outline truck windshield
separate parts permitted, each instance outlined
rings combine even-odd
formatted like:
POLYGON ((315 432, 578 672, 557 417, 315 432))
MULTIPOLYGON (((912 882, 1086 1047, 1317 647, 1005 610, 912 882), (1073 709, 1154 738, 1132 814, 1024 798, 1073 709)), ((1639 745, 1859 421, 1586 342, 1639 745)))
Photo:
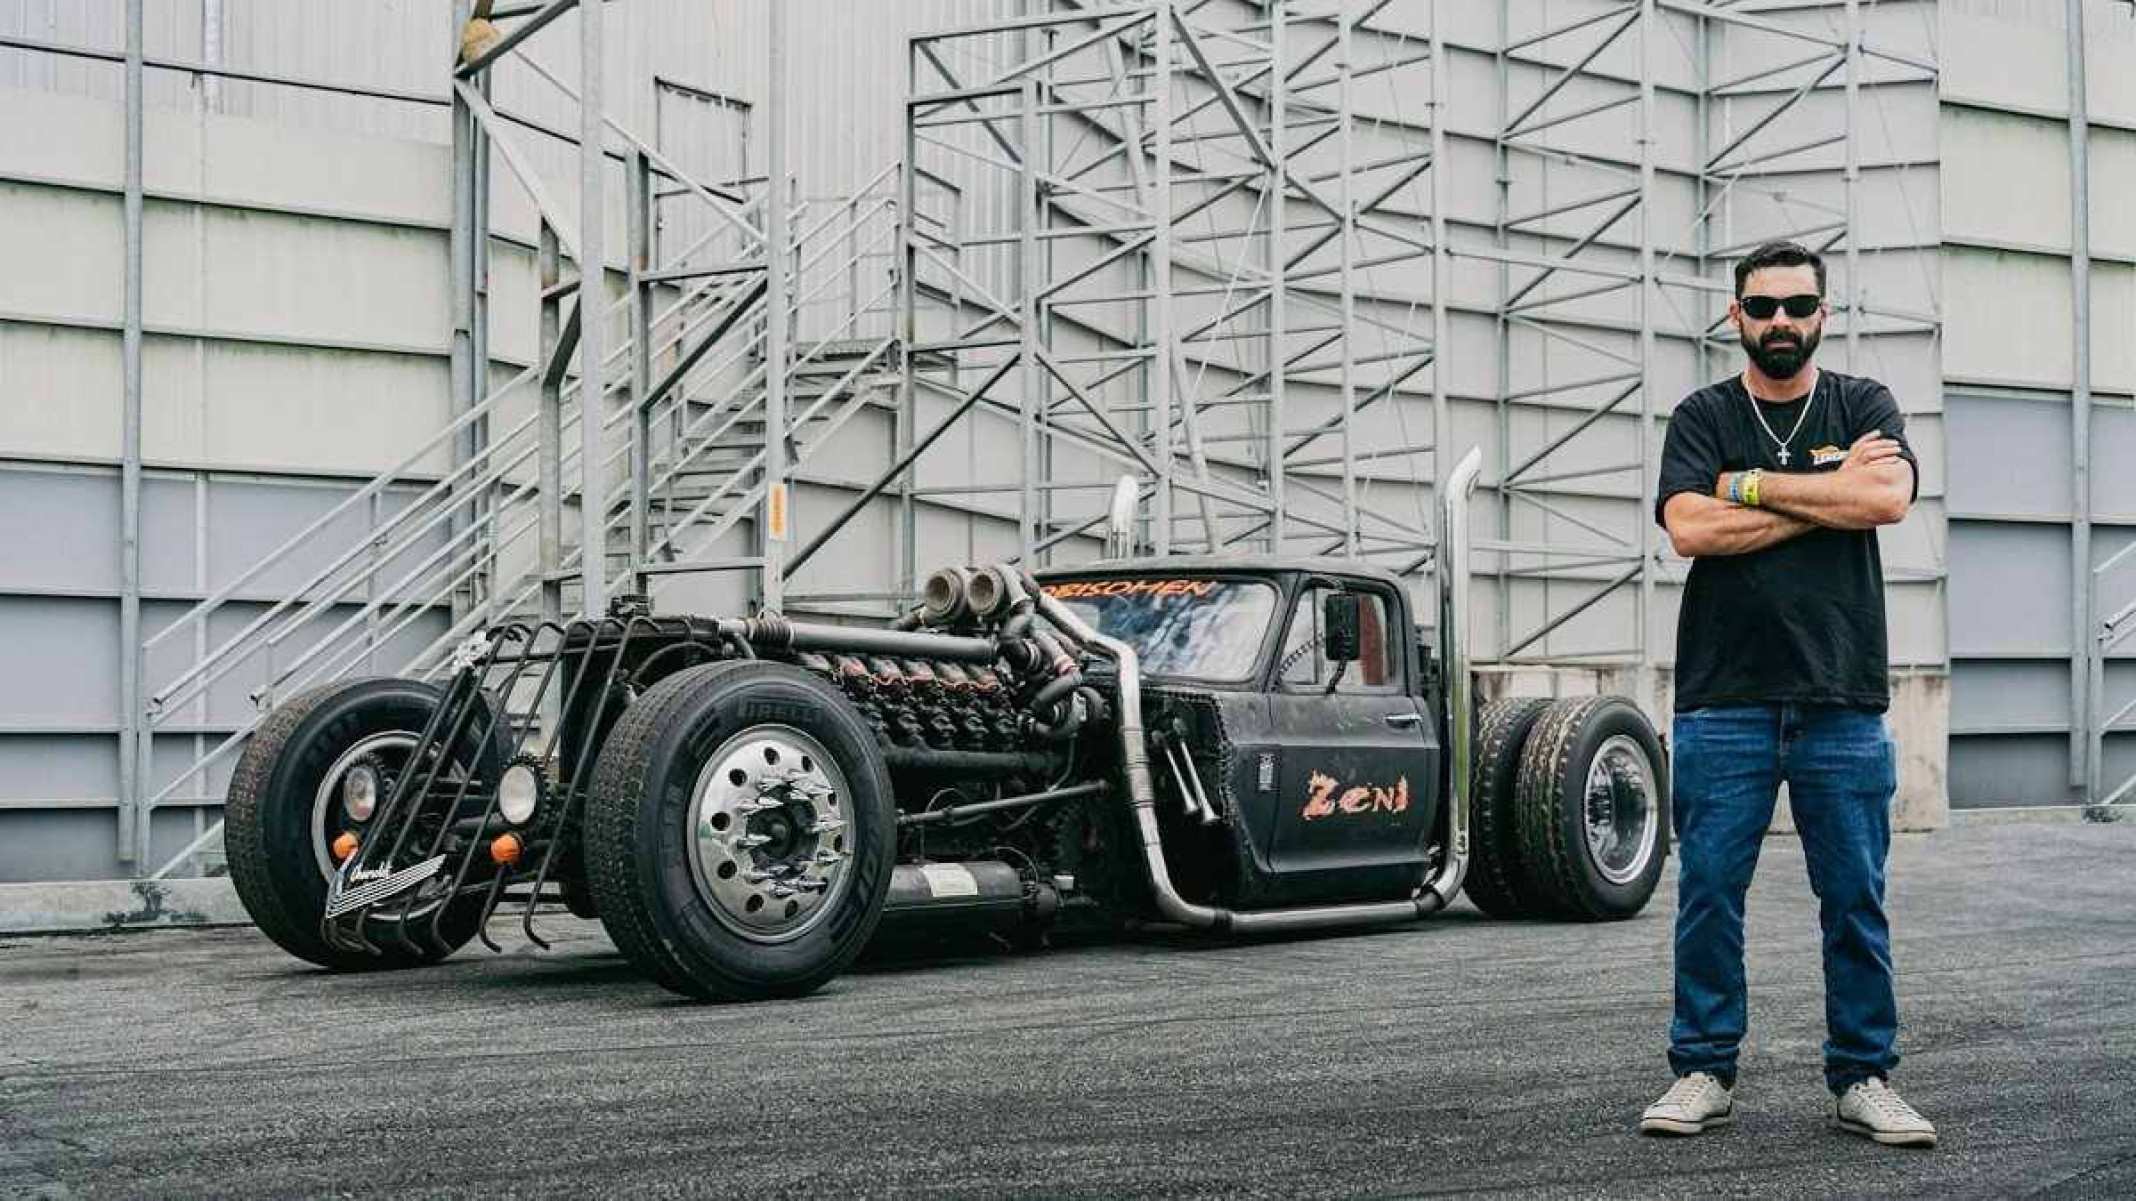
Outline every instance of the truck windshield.
POLYGON ((1104 634, 1124 641, 1136 649, 1142 669, 1149 674, 1223 681, 1239 681, 1251 676, 1278 600, 1274 588, 1266 583, 1226 579, 1142 577, 1048 582, 1043 588, 1104 634))

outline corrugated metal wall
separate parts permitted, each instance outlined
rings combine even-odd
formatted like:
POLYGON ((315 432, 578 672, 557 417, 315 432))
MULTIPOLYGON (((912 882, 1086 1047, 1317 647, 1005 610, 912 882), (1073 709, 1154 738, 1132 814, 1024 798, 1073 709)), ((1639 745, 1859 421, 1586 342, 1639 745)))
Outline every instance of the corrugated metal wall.
MULTIPOLYGON (((143 630, 152 635, 440 429, 449 413, 447 240, 451 195, 444 71, 453 47, 448 5, 438 0, 146 0, 145 54, 410 93, 417 101, 350 97, 152 69, 147 73, 143 442, 143 630)), ((0 760, 0 881, 121 877, 153 869, 213 820, 229 765, 180 783, 153 820, 148 865, 117 858, 120 377, 123 81, 119 65, 2 46, 0 50, 0 442, 0 760)), ((797 88, 787 115, 796 176, 809 195, 836 195, 893 162, 901 133, 905 33, 1011 8, 993 0, 856 5, 793 0, 797 88)), ((648 139, 655 135, 656 78, 745 100, 763 139, 763 36, 753 0, 636 0, 606 6, 612 112, 648 139)), ((531 206, 508 181, 497 194, 493 358, 501 370, 520 367, 534 354, 531 206)), ((264 659, 229 677, 159 729, 147 788, 159 791, 253 710, 248 693, 268 672, 264 659)), ((0 36, 115 53, 124 49, 123 0, 0 0, 0 36)), ((306 555, 249 586, 190 646, 159 647, 148 676, 163 679, 298 585, 318 558, 306 555)), ((577 129, 576 107, 525 67, 509 64, 495 83, 499 108, 560 131, 577 129)), ((575 147, 524 126, 513 134, 553 179, 575 179, 575 147)), ((567 18, 536 42, 536 56, 567 82, 576 79, 576 18, 567 18)), ((404 656, 443 627, 425 617, 379 651, 381 662, 404 656)), ((321 554, 361 540, 364 513, 319 538, 321 554)), ((386 516, 424 482, 418 475, 380 501, 386 516)))
MULTIPOLYGON (((355 98, 149 71, 144 626, 153 631, 441 425, 446 409, 448 166, 443 82, 452 36, 443 0, 148 0, 147 54, 406 91, 413 102, 355 98)), ((1903 308, 1951 297, 1947 340, 1905 335, 1869 340, 1869 362, 1830 361, 1887 378, 1906 405, 1925 468, 1922 509, 1883 543, 1893 578, 1893 658, 1953 673, 1951 794, 1958 805, 2066 800, 2071 626, 2067 162, 2059 0, 1887 0, 1862 6, 1876 40, 1942 58, 1941 87, 1890 89, 1864 111, 1861 243, 1872 292, 1903 308), (1940 503, 1947 461, 1951 512, 1948 555, 1940 503)), ((129 875, 115 858, 120 79, 117 65, 0 46, 0 505, 0 617, 0 880, 129 875)), ((1023 11, 1024 0, 784 1, 792 4, 796 92, 784 114, 800 188, 810 196, 840 196, 896 159, 901 142, 906 35, 1023 11)), ((2095 560, 2136 538, 2136 493, 2110 466, 2136 456, 2136 226, 2118 200, 2136 181, 2136 49, 2124 5, 2092 2, 2095 560)), ((761 0, 637 0, 607 6, 611 110, 639 133, 715 163, 730 143, 762 146, 767 127, 761 0), (672 107, 686 93, 722 97, 718 112, 672 107)), ((1769 50, 1724 32, 1702 46, 1674 15, 1654 57, 1663 177, 1654 236, 1673 255, 1691 256, 1695 194, 1684 175, 1697 145, 1725 142, 1757 108, 1720 103, 1701 132, 1691 99, 1702 80, 1740 72, 1769 50)), ((1456 237, 1487 238, 1498 201, 1490 143, 1498 121, 1498 5, 1448 6, 1452 92, 1447 169, 1456 237)), ((1465 269, 1449 348, 1458 437, 1497 447, 1491 273, 1465 269)), ((528 202, 500 181, 494 351, 499 366, 522 365, 533 354, 528 202)), ((114 51, 122 47, 123 0, 0 0, 0 35, 114 51)), ((157 788, 246 710, 248 680, 234 678, 156 742, 157 788)), ((508 63, 494 85, 500 108, 559 130, 576 129, 576 108, 525 67, 508 63)), ((181 846, 211 815, 221 778, 189 781, 155 825, 155 850, 181 846)), ((1671 394, 1726 371, 1729 356, 1667 345, 1657 366, 1671 394)), ((1612 600, 1551 636, 1558 654, 1598 644, 1631 618, 1612 600)), ((1361 111, 1421 120, 1412 71, 1361 88, 1361 111)), ((923 520, 922 558, 965 554, 981 539, 970 519, 923 520)), ((1621 525, 1627 489, 1571 486, 1559 498, 1570 513, 1621 525)), ((1557 142, 1571 153, 1623 154, 1626 132, 1614 119, 1568 127, 1557 142)), ((971 173, 969 226, 1009 227, 1011 196, 971 173)), ((574 178, 569 141, 521 127, 514 135, 554 179, 574 178)), ((577 77, 575 17, 538 39, 535 55, 567 81, 577 77)), ((1836 159, 1806 155, 1777 185, 1829 202, 1836 159)), ((1569 20, 1593 7, 1547 0, 1510 11, 1512 35, 1569 20)), ((1511 593, 1500 628, 1523 628, 1565 601, 1531 586, 1511 593)), ((1715 229, 1735 241, 1779 228, 1787 213, 1741 205, 1715 229)), ((1576 177, 1552 170, 1518 180, 1520 207, 1564 199, 1576 177)), ((1635 435, 1612 417, 1577 452, 1585 463, 1620 456, 1635 435)), ((1579 417, 1538 407, 1509 432, 1529 446, 1579 417)), ((1513 65, 1513 102, 1541 87, 1563 51, 1513 65)), ((1555 354, 1524 346, 1508 357, 1516 371, 1567 371, 1555 354)), ((1648 633, 1665 660, 1675 614, 1665 588, 1648 633)), ((1428 6, 1397 0, 1382 21, 1421 32, 1428 6)), ((2136 694, 2127 652, 2107 668, 2110 699, 2136 694)), ((976 431, 953 450, 973 473, 993 443, 976 431)), ((2134 578, 2101 582, 2104 609, 2136 596, 2134 578)), ((2136 737, 2108 741, 2118 772, 2136 768, 2136 737)), ((1620 48, 1595 63, 1597 73, 1637 77, 1620 48)), ((1817 95, 1803 120, 1830 125, 1830 95, 1817 95)), ((853 475, 883 451, 855 445, 853 475)), ((1389 508, 1409 502, 1400 480, 1386 484, 1389 508)), ((1421 280, 1373 281, 1421 294, 1421 280)))
MULTIPOLYGON (((2066 4, 2061 0, 1947 0, 1942 18, 1943 268, 1947 298, 1944 365, 1949 397, 1951 796, 1956 807, 2067 803, 2072 800, 2073 735, 2080 735, 2071 659, 2098 630, 2078 628, 2073 516, 2089 509, 2091 567, 2103 564, 2136 539, 2136 241, 2136 34, 2129 6, 2093 0, 2085 5, 2084 41, 2090 171, 2090 495, 2079 500, 2074 483, 2073 207, 2066 4)), ((2102 718, 2136 697, 2136 643, 2124 643, 2104 664, 2102 718)), ((2102 618, 2136 599, 2136 562, 2127 560, 2092 583, 2095 615, 2102 618)), ((2136 772, 2136 722, 2125 720, 2104 738, 2107 790, 2136 772)))

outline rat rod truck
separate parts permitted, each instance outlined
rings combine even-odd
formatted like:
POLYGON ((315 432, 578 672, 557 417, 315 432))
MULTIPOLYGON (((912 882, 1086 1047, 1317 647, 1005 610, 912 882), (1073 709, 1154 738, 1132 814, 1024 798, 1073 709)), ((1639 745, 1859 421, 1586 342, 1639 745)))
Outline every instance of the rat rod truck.
POLYGON ((883 924, 981 929, 1028 941, 1059 922, 1117 929, 1143 923, 1243 934, 1412 921, 1446 907, 1462 889, 1490 914, 1600 921, 1637 914, 1655 887, 1669 846, 1666 761, 1652 727, 1628 699, 1514 700, 1474 708, 1466 650, 1467 508, 1480 457, 1472 450, 1439 503, 1441 565, 1434 637, 1414 619, 1400 578, 1354 560, 1235 557, 1115 559, 1033 573, 1009 566, 940 569, 926 581, 920 604, 888 628, 661 614, 631 597, 600 620, 501 624, 467 641, 443 682, 378 677, 324 685, 267 713, 240 759, 227 796, 227 852, 238 894, 264 933, 297 957, 340 970, 433 963, 489 931, 500 904, 514 905, 534 943, 536 906, 557 903, 602 925, 625 956, 659 984, 691 996, 742 999, 805 994, 841 972, 883 924))

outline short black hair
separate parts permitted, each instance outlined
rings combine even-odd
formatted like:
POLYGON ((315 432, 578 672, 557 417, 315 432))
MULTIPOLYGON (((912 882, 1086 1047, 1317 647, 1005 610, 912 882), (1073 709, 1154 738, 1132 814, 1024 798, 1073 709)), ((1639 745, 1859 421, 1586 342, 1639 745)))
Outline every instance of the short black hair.
POLYGON ((1819 255, 1798 243, 1779 241, 1761 245, 1736 262, 1734 269, 1736 298, 1744 296, 1749 276, 1755 271, 1767 268, 1809 265, 1814 272, 1818 294, 1823 295, 1826 290, 1826 272, 1824 263, 1819 255))

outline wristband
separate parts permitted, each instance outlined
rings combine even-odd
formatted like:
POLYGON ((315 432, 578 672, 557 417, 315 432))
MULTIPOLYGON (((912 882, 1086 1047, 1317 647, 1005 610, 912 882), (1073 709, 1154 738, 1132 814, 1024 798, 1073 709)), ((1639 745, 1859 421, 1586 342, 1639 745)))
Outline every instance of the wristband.
POLYGON ((1721 491, 1721 498, 1731 503, 1741 503, 1741 487, 1743 476, 1741 472, 1729 473, 1725 487, 1721 491))
POLYGON ((1744 503, 1751 507, 1760 507, 1760 486, 1762 479, 1762 469, 1754 469, 1746 474, 1741 490, 1744 503))

